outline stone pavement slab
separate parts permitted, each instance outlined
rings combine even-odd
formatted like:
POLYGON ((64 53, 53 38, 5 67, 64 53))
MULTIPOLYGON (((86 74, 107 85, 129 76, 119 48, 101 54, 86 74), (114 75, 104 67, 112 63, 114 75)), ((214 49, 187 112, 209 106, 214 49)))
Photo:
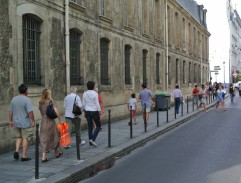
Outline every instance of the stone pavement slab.
MULTIPOLYGON (((80 146, 80 156, 81 160, 77 160, 75 140, 75 136, 72 136, 71 149, 63 149, 63 155, 59 158, 56 159, 53 151, 47 154, 49 161, 45 163, 41 163, 41 147, 39 154, 39 179, 35 181, 35 161, 34 157, 35 153, 35 145, 30 145, 28 152, 28 156, 32 158, 32 161, 24 162, 13 160, 13 151, 8 153, 0 154, 0 183, 5 182, 23 183, 40 182, 44 182, 48 183, 53 182, 74 182, 91 176, 102 169, 104 169, 113 164, 113 160, 122 156, 134 149, 142 145, 146 142, 184 122, 198 114, 200 111, 193 110, 191 101, 188 106, 188 108, 186 103, 183 107, 183 117, 180 112, 177 116, 176 120, 174 116, 174 109, 173 107, 168 111, 169 115, 169 124, 166 120, 166 111, 159 111, 159 127, 157 127, 157 114, 155 111, 150 113, 150 117, 146 133, 144 130, 144 125, 142 116, 137 116, 137 125, 133 125, 133 139, 130 138, 130 128, 128 124, 129 119, 120 120, 111 123, 111 147, 108 147, 108 125, 104 123, 103 127, 98 136, 96 141, 98 148, 90 147, 88 141, 88 134, 87 130, 83 130, 81 134, 81 138, 86 141, 86 145, 80 146), (187 115, 187 108, 189 112, 187 115)), ((215 103, 213 103, 208 106, 210 107, 215 103)), ((21 150, 20 155, 21 157, 21 150)))

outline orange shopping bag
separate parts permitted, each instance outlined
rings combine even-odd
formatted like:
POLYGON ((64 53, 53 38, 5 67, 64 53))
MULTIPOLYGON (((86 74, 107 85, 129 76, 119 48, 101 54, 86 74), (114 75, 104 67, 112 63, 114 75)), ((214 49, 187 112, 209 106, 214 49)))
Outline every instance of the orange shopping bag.
POLYGON ((63 147, 65 147, 69 145, 70 145, 71 141, 70 135, 68 133, 68 124, 66 123, 59 123, 57 126, 59 130, 60 134, 60 142, 63 147))

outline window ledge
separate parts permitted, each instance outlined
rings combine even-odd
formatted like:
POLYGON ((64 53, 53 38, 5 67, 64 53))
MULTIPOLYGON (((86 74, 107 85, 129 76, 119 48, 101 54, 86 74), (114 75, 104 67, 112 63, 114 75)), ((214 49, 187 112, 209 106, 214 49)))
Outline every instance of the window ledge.
POLYGON ((124 29, 129 31, 132 32, 134 31, 134 28, 130 26, 126 25, 124 25, 124 29))
POLYGON ((28 89, 28 96, 31 97, 41 96, 42 94, 42 90, 46 87, 42 86, 29 86, 28 89))
POLYGON ((131 84, 125 84, 125 89, 128 90, 133 90, 133 85, 131 84))
POLYGON ((155 38, 156 42, 157 42, 161 44, 163 44, 163 40, 159 39, 160 38, 155 38))
POLYGON ((161 84, 156 84, 156 89, 161 89, 161 84))
POLYGON ((72 8, 80 11, 83 12, 85 11, 86 7, 76 3, 72 1, 70 1, 69 4, 70 7, 72 8))
POLYGON ((143 33, 142 36, 146 38, 149 38, 149 35, 145 33, 143 33))
POLYGON ((99 19, 110 24, 111 24, 113 20, 109 18, 105 17, 107 16, 99 15, 99 19))
POLYGON ((101 85, 100 88, 101 91, 111 91, 111 85, 101 85))

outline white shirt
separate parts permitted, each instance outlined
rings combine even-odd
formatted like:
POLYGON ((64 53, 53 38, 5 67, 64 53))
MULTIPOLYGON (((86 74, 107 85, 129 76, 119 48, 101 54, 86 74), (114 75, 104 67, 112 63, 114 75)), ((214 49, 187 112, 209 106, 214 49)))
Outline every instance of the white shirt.
POLYGON ((81 101, 80 97, 74 93, 71 93, 65 97, 64 102, 65 113, 65 117, 73 118, 76 116, 72 113, 73 107, 74 102, 75 100, 75 96, 76 98, 76 104, 80 107, 82 108, 83 107, 81 101))
MULTIPOLYGON (((135 106, 135 102, 136 104, 137 102, 136 98, 130 98, 129 101, 129 106, 130 106, 132 110, 136 110, 135 106)), ((130 109, 129 108, 129 110, 130 110, 130 109)))
POLYGON ((84 91, 83 98, 83 104, 85 111, 101 111, 100 105, 98 99, 98 94, 93 90, 89 90, 85 92, 84 91))

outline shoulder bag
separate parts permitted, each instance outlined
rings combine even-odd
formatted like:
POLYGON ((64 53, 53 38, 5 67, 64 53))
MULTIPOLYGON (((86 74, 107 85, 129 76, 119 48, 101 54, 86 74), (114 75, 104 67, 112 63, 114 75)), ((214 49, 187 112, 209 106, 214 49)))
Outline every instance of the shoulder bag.
POLYGON ((81 108, 76 104, 76 99, 77 95, 76 95, 73 106, 72 113, 76 115, 77 116, 82 114, 81 108))
POLYGON ((52 119, 56 119, 57 117, 57 115, 53 105, 52 101, 51 99, 47 107, 46 114, 48 118, 52 119))

